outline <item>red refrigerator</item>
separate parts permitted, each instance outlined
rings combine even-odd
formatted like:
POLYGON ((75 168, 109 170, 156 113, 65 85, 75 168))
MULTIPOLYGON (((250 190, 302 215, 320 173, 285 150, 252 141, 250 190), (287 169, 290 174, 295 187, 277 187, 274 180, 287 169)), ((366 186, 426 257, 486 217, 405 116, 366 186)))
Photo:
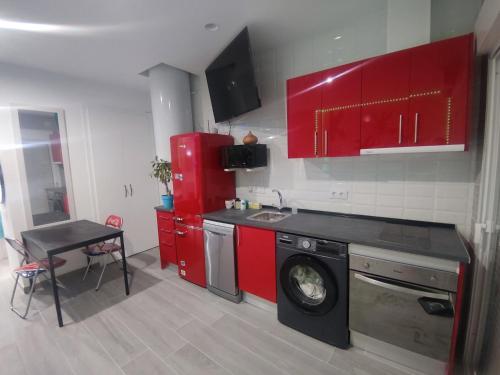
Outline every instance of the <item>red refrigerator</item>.
POLYGON ((234 141, 231 136, 225 135, 202 133, 186 133, 170 137, 171 147, 173 184, 174 189, 175 223, 176 246, 177 250, 178 270, 180 277, 204 287, 206 286, 205 267, 202 222, 201 214, 225 208, 225 200, 236 198, 234 172, 225 172, 222 166, 221 146, 233 145, 234 141))

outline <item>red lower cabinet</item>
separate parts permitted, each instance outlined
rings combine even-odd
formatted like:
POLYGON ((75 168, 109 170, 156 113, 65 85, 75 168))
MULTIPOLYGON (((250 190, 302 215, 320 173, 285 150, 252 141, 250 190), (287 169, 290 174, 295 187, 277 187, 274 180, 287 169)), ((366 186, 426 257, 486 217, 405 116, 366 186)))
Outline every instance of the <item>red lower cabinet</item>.
POLYGON ((204 255, 203 232, 202 228, 176 223, 175 228, 175 237, 177 253, 178 269, 179 276, 191 282, 203 287, 206 287, 205 259, 204 255))
POLYGON ((237 253, 238 278, 239 288, 244 291, 276 303, 276 270, 275 247, 275 232, 273 231, 243 226, 237 226, 237 253))
POLYGON ((174 213, 169 211, 165 211, 157 210, 157 220, 158 228, 159 244, 161 267, 162 269, 168 266, 168 264, 177 264, 177 256, 174 232, 174 223, 173 221, 174 213))

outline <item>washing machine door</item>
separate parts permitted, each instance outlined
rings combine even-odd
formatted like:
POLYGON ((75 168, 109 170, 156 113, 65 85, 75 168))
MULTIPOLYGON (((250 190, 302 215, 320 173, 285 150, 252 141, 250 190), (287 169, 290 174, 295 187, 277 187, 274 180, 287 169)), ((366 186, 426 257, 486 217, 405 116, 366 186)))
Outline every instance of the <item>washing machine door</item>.
POLYGON ((325 264, 318 259, 308 255, 293 255, 286 259, 280 270, 280 285, 284 293, 291 302, 299 309, 305 313, 316 315, 323 315, 330 311, 336 304, 338 297, 338 288, 335 279, 325 264))

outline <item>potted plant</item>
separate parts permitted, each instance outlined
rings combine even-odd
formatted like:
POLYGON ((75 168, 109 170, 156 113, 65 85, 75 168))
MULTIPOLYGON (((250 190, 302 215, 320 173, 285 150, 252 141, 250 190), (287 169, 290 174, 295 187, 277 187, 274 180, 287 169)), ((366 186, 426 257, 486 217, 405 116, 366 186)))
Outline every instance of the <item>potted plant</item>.
POLYGON ((164 184, 166 190, 166 194, 162 195, 161 198, 163 205, 166 209, 173 209, 173 197, 169 188, 169 184, 171 180, 172 174, 171 166, 171 162, 166 161, 157 157, 152 162, 152 170, 151 176, 157 179, 160 183, 164 184))

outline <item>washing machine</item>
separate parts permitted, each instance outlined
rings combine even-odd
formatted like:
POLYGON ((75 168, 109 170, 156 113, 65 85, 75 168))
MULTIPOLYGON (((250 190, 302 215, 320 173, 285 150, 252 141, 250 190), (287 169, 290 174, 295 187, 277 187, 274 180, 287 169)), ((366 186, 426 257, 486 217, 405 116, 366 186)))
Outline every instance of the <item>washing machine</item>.
POLYGON ((277 297, 277 303, 278 319, 281 323, 305 334, 340 348, 347 348, 349 344, 348 315, 348 244, 338 242, 278 232, 276 237, 277 297))

